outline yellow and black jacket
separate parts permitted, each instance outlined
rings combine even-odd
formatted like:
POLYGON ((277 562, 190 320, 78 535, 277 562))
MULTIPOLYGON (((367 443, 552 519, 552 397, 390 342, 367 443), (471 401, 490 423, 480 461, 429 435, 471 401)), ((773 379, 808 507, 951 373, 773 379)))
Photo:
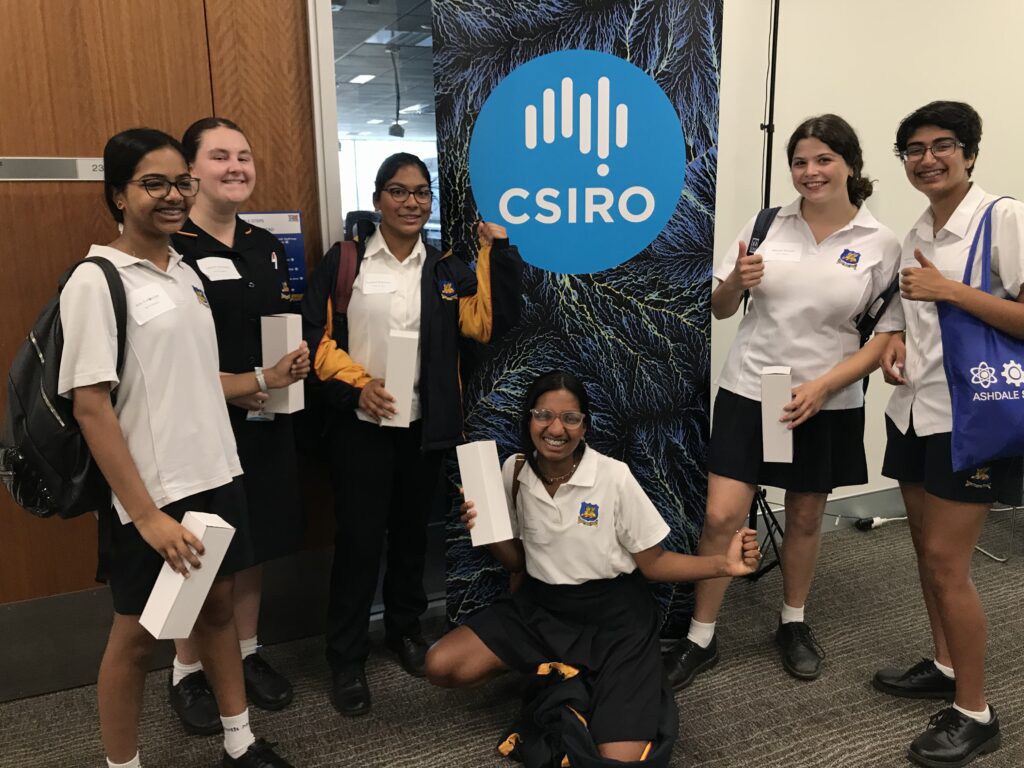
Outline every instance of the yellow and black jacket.
MULTIPOLYGON (((419 393, 423 411, 423 450, 446 449, 463 441, 463 418, 459 360, 460 335, 487 344, 517 322, 521 306, 523 263, 517 249, 504 238, 479 249, 475 274, 462 259, 429 246, 422 273, 421 290, 420 361, 419 393)), ((346 314, 334 309, 333 300, 342 248, 336 242, 310 277, 302 304, 304 338, 315 353, 313 367, 317 379, 323 386, 320 394, 331 410, 352 410, 357 407, 360 390, 372 377, 348 355, 348 323, 346 314)), ((357 244, 358 264, 362 262, 367 237, 357 244)))

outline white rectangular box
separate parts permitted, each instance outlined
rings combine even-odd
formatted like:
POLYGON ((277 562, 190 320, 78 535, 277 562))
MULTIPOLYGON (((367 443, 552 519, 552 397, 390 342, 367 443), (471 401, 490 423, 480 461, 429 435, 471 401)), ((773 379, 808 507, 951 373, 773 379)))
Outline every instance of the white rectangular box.
POLYGON ((176 572, 165 562, 159 574, 139 621, 156 639, 185 639, 189 637, 236 530, 217 515, 190 511, 184 515, 182 525, 203 542, 204 554, 200 557, 202 568, 191 570, 188 579, 176 572))
MULTIPOLYGON (((290 313, 284 313, 261 317, 262 351, 262 358, 264 367, 270 367, 277 363, 284 355, 297 349, 302 341, 302 320, 301 315, 290 313)), ((264 406, 263 410, 268 413, 289 414, 304 409, 304 393, 303 384, 300 380, 284 388, 270 390, 269 397, 264 406)))
POLYGON ((419 336, 418 332, 391 330, 388 340, 387 363, 384 388, 396 399, 394 405, 398 412, 393 418, 381 420, 381 426, 396 427, 409 427, 415 376, 418 364, 419 336))
POLYGON ((477 515, 470 533, 473 547, 513 539, 510 517, 495 440, 473 442, 457 446, 457 455, 465 499, 473 501, 477 515))
POLYGON ((762 397, 761 401, 763 448, 763 460, 767 462, 784 463, 792 463, 793 434, 786 423, 779 421, 783 413, 783 409, 792 399, 792 385, 791 368, 787 366, 769 366, 762 369, 762 397))

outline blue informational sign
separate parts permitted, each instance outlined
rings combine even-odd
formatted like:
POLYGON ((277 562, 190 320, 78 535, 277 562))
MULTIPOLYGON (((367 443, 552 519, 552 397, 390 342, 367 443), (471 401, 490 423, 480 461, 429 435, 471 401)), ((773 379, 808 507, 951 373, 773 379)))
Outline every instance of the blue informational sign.
POLYGON ((553 272, 577 274, 596 272, 620 265, 647 247, 661 232, 675 210, 685 179, 686 149, 679 117, 662 88, 644 71, 617 56, 589 50, 571 50, 542 55, 516 68, 492 91, 479 114, 470 143, 469 166, 473 194, 483 218, 504 225, 526 261, 553 272))
POLYGON ((306 268, 304 246, 304 240, 301 223, 301 213, 297 211, 289 212, 245 212, 238 215, 246 222, 263 228, 275 235, 284 247, 288 266, 288 278, 293 300, 300 300, 306 289, 306 268))

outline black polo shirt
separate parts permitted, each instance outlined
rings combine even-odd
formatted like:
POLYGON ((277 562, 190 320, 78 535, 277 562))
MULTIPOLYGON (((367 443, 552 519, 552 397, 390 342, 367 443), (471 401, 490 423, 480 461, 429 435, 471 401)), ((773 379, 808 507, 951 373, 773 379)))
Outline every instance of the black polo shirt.
POLYGON ((243 373, 261 365, 273 365, 277 360, 262 361, 261 316, 293 311, 288 280, 288 266, 284 247, 276 237, 265 229, 251 225, 237 218, 233 247, 226 246, 189 220, 172 239, 174 247, 200 276, 213 311, 220 359, 220 371, 227 373, 243 373), (240 277, 213 280, 204 268, 203 259, 211 257, 229 259, 240 277))

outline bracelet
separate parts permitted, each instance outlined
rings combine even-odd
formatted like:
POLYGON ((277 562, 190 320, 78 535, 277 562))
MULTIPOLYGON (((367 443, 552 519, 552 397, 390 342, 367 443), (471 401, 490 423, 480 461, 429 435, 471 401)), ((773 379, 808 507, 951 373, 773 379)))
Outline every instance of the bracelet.
POLYGON ((264 393, 268 393, 268 388, 262 367, 257 366, 254 370, 255 376, 260 392, 264 393))

